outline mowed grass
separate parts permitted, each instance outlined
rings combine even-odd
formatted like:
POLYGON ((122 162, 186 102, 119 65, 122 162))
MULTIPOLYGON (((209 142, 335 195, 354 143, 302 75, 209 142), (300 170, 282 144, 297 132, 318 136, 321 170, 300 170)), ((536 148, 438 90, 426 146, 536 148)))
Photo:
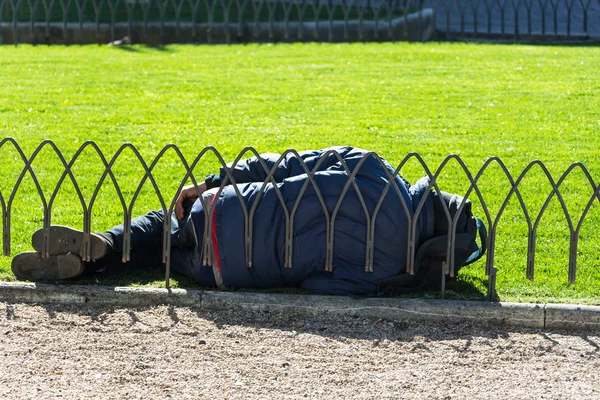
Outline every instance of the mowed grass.
MULTIPOLYGON (((600 173, 599 143, 600 123, 600 79, 597 72, 598 48, 431 43, 427 44, 316 44, 286 45, 127 47, 0 47, 0 135, 17 139, 28 158, 44 138, 53 140, 68 160, 86 140, 94 140, 109 159, 124 142, 132 142, 148 163, 167 143, 175 143, 190 162, 204 146, 213 145, 230 161, 246 146, 254 146, 259 152, 281 152, 288 148, 310 149, 336 145, 350 145, 373 150, 396 165, 410 152, 419 152, 433 172, 448 154, 459 154, 474 175, 489 157, 500 156, 515 179, 532 160, 542 160, 555 182, 573 161, 582 161, 596 182, 600 173)), ((576 284, 567 284, 570 228, 555 195, 538 226, 534 282, 525 279, 528 225, 517 200, 511 200, 498 225, 495 264, 498 269, 498 290, 501 300, 600 303, 600 247, 598 243, 600 216, 598 200, 593 205, 580 229, 576 284)), ((12 203, 11 254, 31 249, 29 237, 43 222, 43 208, 31 179, 26 176, 12 203)), ((109 181, 102 186, 92 209, 92 230, 103 230, 123 221, 123 207, 109 181)), ((561 184, 561 192, 575 226, 592 193, 591 185, 578 168, 561 184)), ((534 222, 552 187, 542 169, 533 167, 519 186, 530 216, 534 222)), ((52 223, 82 226, 83 208, 67 178, 52 206, 52 223)), ((483 174, 480 183, 484 199, 494 219, 509 190, 508 180, 496 163, 483 174)), ((98 156, 89 147, 74 164, 74 174, 88 202, 104 169, 98 156)), ((77 282, 164 286, 162 271, 155 269, 144 271, 109 272, 77 282)), ((185 172, 174 152, 170 150, 153 171, 164 198, 170 202, 185 172)), ((129 204, 144 172, 132 151, 125 150, 115 164, 115 174, 129 204)), ((64 168, 49 146, 43 149, 32 164, 48 200, 64 168)), ((484 260, 460 271, 455 297, 481 298, 485 296, 484 260)), ((0 152, 2 194, 7 201, 24 164, 15 150, 7 144, 0 152)), ((469 183, 457 162, 451 162, 441 171, 439 183, 442 190, 464 193, 469 183)), ((161 206, 149 183, 145 184, 133 208, 133 215, 161 206)), ((219 162, 212 156, 202 160, 194 172, 198 180, 216 169, 219 162)), ((425 173, 413 160, 401 172, 413 182, 425 173)), ((0 279, 11 282, 10 257, 0 259, 0 279)), ((175 275, 173 286, 190 286, 194 283, 175 275)), ((483 218, 482 206, 473 193, 474 211, 483 218)))

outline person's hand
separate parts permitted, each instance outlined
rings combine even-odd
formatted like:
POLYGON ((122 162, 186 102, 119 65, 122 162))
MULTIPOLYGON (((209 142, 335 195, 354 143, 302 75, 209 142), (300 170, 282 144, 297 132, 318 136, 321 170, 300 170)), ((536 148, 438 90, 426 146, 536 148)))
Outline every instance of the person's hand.
POLYGON ((199 194, 194 185, 191 185, 183 187, 176 201, 175 208, 175 214, 178 219, 183 219, 185 214, 185 208, 193 204, 198 198, 202 193, 206 191, 206 182, 201 182, 203 183, 198 184, 199 194))

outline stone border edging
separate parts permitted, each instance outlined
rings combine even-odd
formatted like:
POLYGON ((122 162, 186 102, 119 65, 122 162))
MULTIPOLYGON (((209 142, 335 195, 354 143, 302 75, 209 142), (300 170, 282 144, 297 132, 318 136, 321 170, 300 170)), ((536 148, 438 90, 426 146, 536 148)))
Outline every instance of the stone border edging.
POLYGON ((545 304, 435 300, 419 298, 414 299, 400 298, 370 298, 356 299, 348 297, 336 296, 241 292, 226 292, 195 290, 116 287, 0 282, 0 301, 22 303, 84 304, 121 306, 149 306, 165 304, 198 308, 211 311, 229 309, 293 313, 299 315, 332 314, 384 319, 399 321, 403 320, 485 324, 503 325, 544 329, 600 329, 600 306, 591 306, 560 304, 545 304))

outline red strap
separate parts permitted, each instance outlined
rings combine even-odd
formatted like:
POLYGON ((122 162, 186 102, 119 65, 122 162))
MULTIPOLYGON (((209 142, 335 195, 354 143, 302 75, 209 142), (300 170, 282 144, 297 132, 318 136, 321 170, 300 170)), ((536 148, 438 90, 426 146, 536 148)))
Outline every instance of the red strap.
MULTIPOLYGON (((218 271, 221 272, 221 266, 218 249, 218 244, 216 230, 216 214, 217 216, 216 204, 215 207, 213 211, 212 220, 212 238, 214 249, 214 255, 217 265, 218 271)), ((211 203, 211 207, 214 204, 217 198, 218 197, 214 196, 211 203)))

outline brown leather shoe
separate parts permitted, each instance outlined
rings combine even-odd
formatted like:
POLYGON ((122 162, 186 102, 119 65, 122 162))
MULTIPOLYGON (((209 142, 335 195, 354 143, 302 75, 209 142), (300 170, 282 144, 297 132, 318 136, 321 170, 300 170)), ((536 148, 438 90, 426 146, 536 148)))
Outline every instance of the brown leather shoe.
POLYGON ((84 270, 84 264, 80 257, 72 253, 55 255, 48 258, 41 258, 40 253, 34 252, 24 252, 16 255, 12 261, 12 270, 17 279, 33 281, 42 280, 51 280, 66 279, 76 277, 82 274, 84 270))
MULTIPOLYGON (((72 253, 81 256, 83 253, 83 231, 64 226, 54 225, 49 227, 49 255, 52 256, 63 254, 72 253)), ((91 251, 90 256, 91 260, 99 260, 107 254, 109 244, 103 236, 93 233, 91 235, 91 251)), ((32 244, 35 250, 41 253, 43 252, 44 236, 43 229, 38 229, 32 236, 32 244)))

